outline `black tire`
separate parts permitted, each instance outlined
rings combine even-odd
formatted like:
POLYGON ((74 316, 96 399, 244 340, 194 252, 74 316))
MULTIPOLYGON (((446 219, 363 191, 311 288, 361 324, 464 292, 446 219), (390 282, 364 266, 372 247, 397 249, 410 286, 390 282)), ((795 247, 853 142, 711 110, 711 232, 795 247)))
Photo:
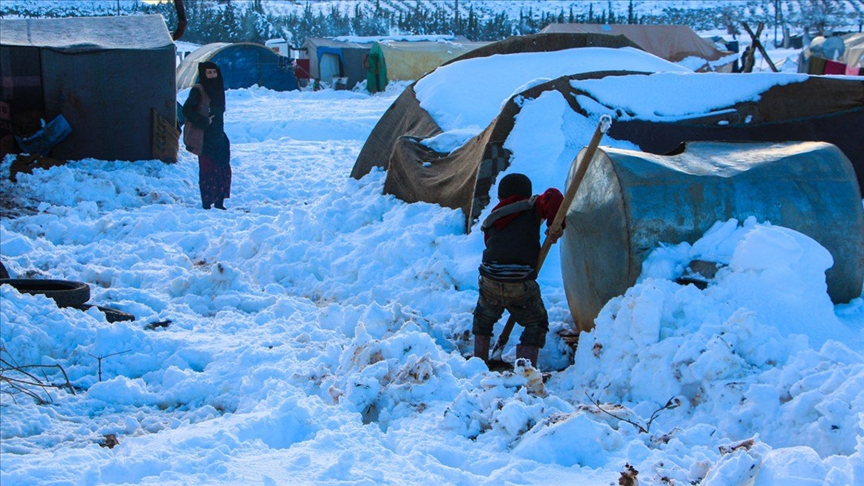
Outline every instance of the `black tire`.
MULTIPOLYGON (((110 323, 122 321, 133 321, 136 319, 134 315, 113 308, 101 306, 96 306, 98 310, 105 315, 106 321, 110 323)), ((94 305, 84 304, 73 306, 76 308, 83 311, 90 309, 94 305)))
POLYGON ((26 279, 0 279, 0 285, 7 284, 11 285, 17 289, 20 293, 37 294, 41 294, 53 299, 56 303, 58 307, 72 307, 86 303, 90 298, 90 288, 86 283, 73 281, 60 280, 26 279))

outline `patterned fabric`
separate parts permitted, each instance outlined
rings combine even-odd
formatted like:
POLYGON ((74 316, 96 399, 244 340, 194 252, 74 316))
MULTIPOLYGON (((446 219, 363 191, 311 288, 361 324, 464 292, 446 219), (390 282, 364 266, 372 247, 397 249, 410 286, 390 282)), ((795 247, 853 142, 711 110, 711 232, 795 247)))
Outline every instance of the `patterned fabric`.
POLYGON ((230 197, 230 192, 232 173, 230 164, 216 164, 210 157, 204 156, 199 156, 199 184, 201 195, 202 204, 204 208, 208 208, 212 205, 221 203, 225 199, 230 197))
POLYGON ((536 278, 536 273, 534 267, 528 265, 510 264, 483 263, 480 268, 480 274, 501 282, 520 282, 536 278))
POLYGON ((477 305, 474 311, 473 334, 480 336, 492 336, 493 328, 506 310, 515 318, 516 322, 525 328, 521 335, 520 344, 524 346, 533 346, 541 348, 545 345, 546 335, 548 331, 548 315, 541 297, 539 285, 533 280, 515 283, 509 282, 500 282, 487 278, 480 277, 480 293, 477 305))

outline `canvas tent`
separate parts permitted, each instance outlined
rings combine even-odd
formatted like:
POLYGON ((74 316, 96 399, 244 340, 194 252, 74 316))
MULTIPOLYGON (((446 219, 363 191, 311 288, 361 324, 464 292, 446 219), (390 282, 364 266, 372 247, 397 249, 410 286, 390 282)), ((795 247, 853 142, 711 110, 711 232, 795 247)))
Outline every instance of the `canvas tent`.
POLYGON ((304 47, 309 58, 310 76, 329 86, 333 86, 335 78, 347 78, 345 86, 350 89, 367 78, 366 60, 371 50, 374 40, 366 42, 358 42, 321 38, 307 38, 304 47))
MULTIPOLYGON (((590 123, 604 113, 616 118, 605 140, 640 148, 643 160, 665 161, 669 166, 679 159, 661 154, 682 152, 682 143, 694 141, 798 142, 788 156, 777 157, 778 149, 743 148, 715 158, 715 165, 733 155, 744 161, 762 160, 770 170, 755 168, 722 170, 702 164, 701 174, 680 170, 686 177, 708 175, 719 180, 668 182, 669 201, 638 194, 642 199, 623 195, 618 202, 640 223, 651 205, 682 212, 654 217, 654 228, 674 226, 679 233, 663 230, 652 234, 658 238, 648 243, 651 229, 643 230, 641 244, 628 242, 625 268, 600 274, 584 288, 567 291, 588 303, 571 303, 575 319, 584 330, 608 298, 632 285, 645 251, 661 242, 680 242, 708 229, 704 226, 722 218, 754 216, 797 229, 828 247, 838 264, 829 277, 829 294, 838 303, 860 294, 864 268, 860 246, 860 187, 864 173, 864 140, 856 128, 864 125, 864 80, 791 74, 759 73, 744 76, 718 73, 688 74, 681 67, 632 48, 581 48, 560 51, 573 58, 567 67, 575 72, 523 89, 519 77, 503 102, 483 97, 502 83, 446 83, 475 63, 499 71, 473 74, 475 80, 517 71, 499 57, 487 61, 482 55, 503 54, 509 41, 520 67, 530 65, 521 49, 537 49, 531 56, 546 56, 567 43, 558 34, 542 34, 530 39, 514 39, 480 48, 437 69, 405 90, 373 129, 354 166, 351 177, 360 178, 376 166, 387 170, 384 191, 408 202, 423 201, 463 210, 469 232, 490 202, 490 191, 500 173, 512 163, 508 140, 523 109, 550 97, 561 102, 564 114, 548 114, 548 126, 543 126, 546 110, 531 112, 531 130, 558 130, 564 139, 576 138, 576 133, 563 131, 562 120, 581 117, 590 123), (434 141, 465 126, 472 114, 461 109, 466 99, 491 106, 490 123, 477 133, 448 151, 436 151, 434 141), (823 236, 840 237, 848 221, 853 225, 850 245, 835 245, 823 236), (429 93, 445 99, 463 100, 441 107, 429 93), (619 70, 591 71, 601 66, 609 70, 618 63, 619 70), (628 208, 629 201, 646 208, 628 208), (681 189, 677 199, 673 198, 675 188, 681 189)), ((601 215, 588 222, 579 221, 569 226, 586 231, 586 238, 602 236, 610 217, 601 215)), ((562 268, 568 281, 582 278, 567 273, 564 255, 583 252, 571 235, 562 242, 562 268)), ((611 179, 585 178, 585 188, 604 194, 616 186, 611 179)), ((624 258, 597 248, 591 264, 601 265, 605 258, 624 258)), ((620 235, 636 235, 621 224, 616 227, 620 235)), ((648 190, 647 186, 634 184, 633 191, 648 190)), ((693 151, 687 156, 698 160, 701 155, 693 151)), ((623 37, 597 36, 629 42, 623 37)), ((578 261, 572 267, 584 267, 586 262, 578 261)))
POLYGON ((162 16, 157 15, 118 17, 37 19, 0 19, 0 77, 3 81, 0 102, 9 117, 7 129, 24 132, 38 130, 39 118, 49 121, 62 114, 72 129, 71 134, 51 150, 51 157, 65 160, 91 157, 106 160, 143 160, 157 158, 176 160, 176 139, 172 133, 176 119, 175 46, 162 16), (164 144, 154 143, 162 134, 164 144))
POLYGON ((734 53, 718 50, 713 44, 700 37, 687 26, 677 25, 617 24, 599 24, 553 23, 542 29, 540 33, 588 33, 624 36, 646 51, 668 61, 676 63, 687 62, 687 66, 695 71, 731 72, 735 59, 734 53), (690 65, 692 61, 696 65, 690 65))
MULTIPOLYGON (((423 109, 415 95, 415 85, 407 87, 379 121, 363 146, 350 175, 359 179, 378 166, 388 170, 384 191, 409 202, 424 201, 464 210, 469 226, 489 201, 488 191, 497 173, 507 167, 509 155, 503 146, 520 106, 511 100, 505 104, 500 115, 478 135, 453 154, 438 154, 420 142, 443 132, 430 114, 423 109), (425 161, 434 161, 430 168, 423 165, 425 161)), ((481 47, 448 62, 444 66, 462 61, 483 58, 498 54, 539 53, 586 47, 605 48, 633 47, 633 43, 622 36, 613 36, 589 34, 538 34, 515 37, 481 47)), ((634 51, 632 56, 658 61, 658 65, 669 64, 648 54, 640 56, 634 51)), ((574 72, 590 68, 585 66, 562 66, 574 72)), ((502 106, 507 99, 495 100, 496 106, 502 106)), ((519 66, 514 66, 514 72, 518 72, 519 66)), ((533 72, 522 75, 533 76, 533 72)))
POLYGON ((810 44, 799 54, 799 72, 813 74, 864 75, 864 33, 854 33, 841 36, 825 37, 820 36, 813 39, 810 44))
POLYGON ((661 243, 695 242, 716 222, 734 218, 742 222, 750 216, 798 231, 814 239, 831 253, 835 263, 826 273, 828 292, 834 303, 845 303, 860 296, 864 277, 864 214, 861 203, 861 194, 850 162, 836 146, 820 142, 751 143, 693 142, 674 155, 656 155, 638 151, 601 147, 587 170, 567 214, 565 233, 561 246, 561 262, 565 291, 574 321, 581 332, 590 330, 597 315, 609 299, 622 294, 636 283, 647 255, 661 243))
MULTIPOLYGON (((510 153, 503 147, 521 107, 516 99, 534 99, 548 91, 559 91, 576 114, 599 117, 601 113, 611 113, 616 119, 608 135, 614 139, 631 142, 644 151, 661 154, 673 151, 684 142, 701 140, 776 141, 826 141, 839 147, 852 162, 860 185, 864 187, 864 139, 855 127, 864 126, 864 81, 790 74, 782 75, 767 73, 744 76, 721 74, 680 75, 635 73, 626 64, 618 71, 589 72, 565 76, 533 87, 494 105, 501 107, 491 124, 452 153, 438 153, 425 143, 443 131, 431 114, 421 107, 416 94, 417 87, 430 77, 435 78, 440 69, 405 90, 376 125, 359 155, 351 175, 358 179, 377 166, 388 170, 384 190, 408 202, 425 201, 462 209, 466 217, 466 230, 472 226, 490 200, 489 190, 499 172, 508 168, 510 153), (615 103, 633 103, 644 98, 643 93, 662 90, 671 76, 677 84, 687 83, 688 89, 715 108, 668 118, 625 113, 615 103), (758 101, 739 101, 733 96, 755 82, 760 86, 755 92, 747 91, 744 98, 758 101), (607 84, 613 93, 622 93, 631 98, 617 101, 601 94, 607 84)), ((455 62, 465 62, 473 56, 500 50, 502 45, 491 45, 472 52, 455 62)), ((471 89, 468 82, 455 89, 471 89)), ((488 89, 481 83, 479 89, 488 89)))
POLYGON ((219 66, 223 76, 226 89, 234 89, 247 88, 256 85, 278 91, 290 91, 298 88, 291 60, 274 52, 263 45, 252 43, 212 43, 200 47, 186 56, 177 68, 177 89, 191 88, 198 80, 198 63, 209 61, 219 66))
POLYGON ((386 87, 389 81, 406 80, 416 80, 448 61, 480 47, 485 46, 489 42, 447 41, 406 42, 386 41, 374 42, 369 54, 367 64, 367 90, 373 93, 383 91, 386 87))

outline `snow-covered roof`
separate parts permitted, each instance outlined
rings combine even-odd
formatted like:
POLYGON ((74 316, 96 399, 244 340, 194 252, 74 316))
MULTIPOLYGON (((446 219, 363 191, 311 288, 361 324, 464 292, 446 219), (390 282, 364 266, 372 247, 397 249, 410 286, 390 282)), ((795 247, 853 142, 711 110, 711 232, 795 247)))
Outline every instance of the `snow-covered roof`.
POLYGON ((0 19, 0 44, 7 46, 20 46, 41 47, 67 51, 124 50, 153 50, 173 48, 173 41, 163 17, 159 15, 140 15, 136 16, 63 18, 19 19, 0 19))

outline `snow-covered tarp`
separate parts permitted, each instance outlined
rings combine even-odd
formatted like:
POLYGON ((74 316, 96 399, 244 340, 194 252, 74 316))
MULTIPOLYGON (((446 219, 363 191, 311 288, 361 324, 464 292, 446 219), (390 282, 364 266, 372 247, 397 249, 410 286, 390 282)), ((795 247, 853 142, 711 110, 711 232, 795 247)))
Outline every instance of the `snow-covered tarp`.
MULTIPOLYGON (((94 303, 132 312, 138 320, 108 324, 97 310, 58 309, 50 300, 0 286, 0 339, 4 356, 20 364, 60 364, 76 391, 36 390, 53 403, 38 406, 27 396, 2 394, 0 482, 4 484, 501 484, 616 484, 623 471, 637 470, 639 484, 859 485, 864 469, 864 302, 833 306, 824 290, 824 271, 832 264, 826 250, 798 232, 754 220, 720 222, 695 243, 667 242, 652 251, 638 283, 604 307, 593 331, 582 335, 575 356, 557 334, 572 327, 562 286, 557 251, 553 249, 539 279, 551 322, 547 345, 540 354, 540 370, 552 373, 544 383, 531 369, 499 374, 467 355, 483 236, 464 233, 462 212, 430 204, 406 204, 382 193, 385 174, 377 169, 357 181, 346 176, 371 130, 405 85, 374 96, 345 91, 277 92, 256 88, 228 91, 225 129, 232 142, 233 188, 227 211, 200 210, 195 157, 183 151, 174 166, 151 160, 134 164, 90 159, 18 176, 18 186, 3 181, 3 193, 19 206, 0 218, 0 258, 13 275, 89 282, 94 303), (706 291, 672 281, 695 253, 728 263, 728 272, 706 291), (812 325, 789 333, 784 319, 793 311, 811 314, 812 325), (111 434, 120 444, 100 448, 111 434), (781 305, 794 298, 794 310, 781 305)), ((542 96, 526 102, 507 142, 513 153, 513 169, 529 174, 537 187, 563 184, 564 168, 538 170, 533 158, 569 163, 595 126, 564 108, 563 100, 542 96)))

